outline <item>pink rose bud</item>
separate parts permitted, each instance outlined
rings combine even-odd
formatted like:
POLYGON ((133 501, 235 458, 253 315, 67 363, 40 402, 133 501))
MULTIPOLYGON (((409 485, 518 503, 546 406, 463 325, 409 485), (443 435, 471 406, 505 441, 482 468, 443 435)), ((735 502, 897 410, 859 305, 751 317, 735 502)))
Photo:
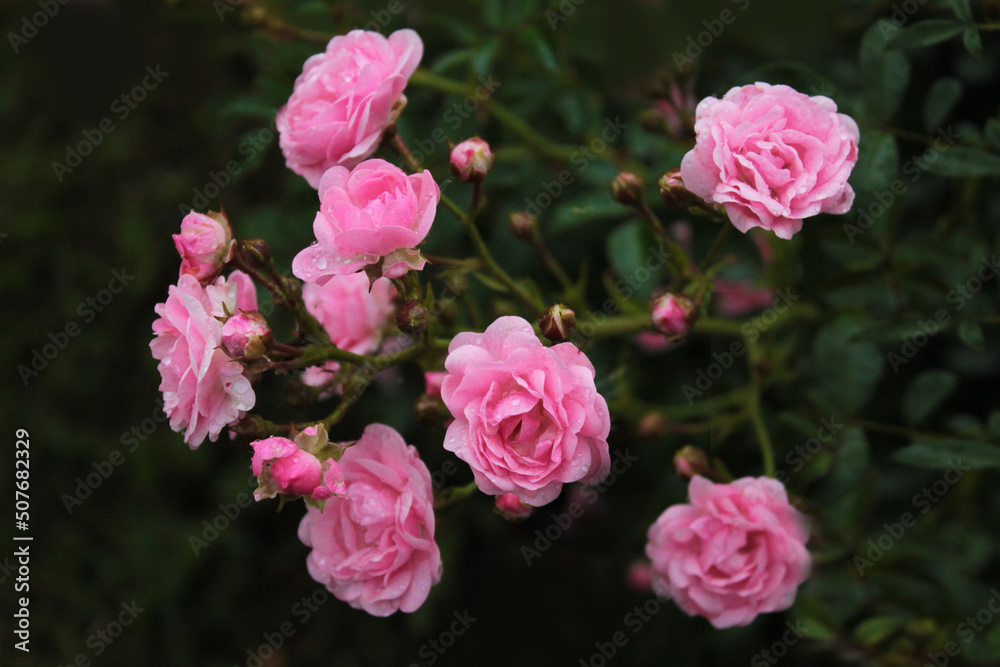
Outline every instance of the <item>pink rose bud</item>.
POLYGON ((385 132, 396 120, 406 102, 403 92, 423 53, 423 42, 413 30, 403 29, 386 36, 370 31, 356 30, 332 38, 323 53, 314 55, 305 62, 287 104, 279 110, 276 119, 280 145, 289 169, 301 175, 315 188, 319 187, 321 177, 330 167, 339 166, 351 169, 376 151, 385 132))
POLYGON ((810 533, 805 516, 789 504, 785 488, 776 480, 769 478, 742 478, 728 484, 715 484, 702 477, 693 477, 689 486, 690 503, 670 506, 649 529, 646 554, 652 561, 653 590, 660 596, 669 597, 687 614, 704 616, 718 629, 749 624, 758 614, 780 611, 792 607, 798 586, 808 578, 811 568, 810 556, 805 546, 810 533))
POLYGON ((425 239, 432 225, 440 197, 440 190, 429 170, 409 175, 397 166, 380 159, 370 159, 349 170, 341 166, 330 167, 319 181, 319 211, 314 220, 313 229, 317 242, 298 253, 292 263, 293 275, 306 282, 324 285, 334 276, 353 274, 363 270, 391 279, 400 277, 410 270, 419 270, 427 263, 416 247, 425 239))
POLYGON ((264 316, 258 311, 244 312, 240 311, 228 319, 222 327, 221 336, 221 343, 232 358, 256 359, 263 355, 271 338, 271 330, 264 316))
POLYGON ((692 207, 709 208, 701 198, 691 192, 686 188, 679 169, 675 169, 665 173, 658 181, 659 194, 666 205, 673 208, 687 209, 692 207))
POLYGON ((626 580, 629 587, 635 592, 641 594, 646 594, 650 592, 652 584, 652 570, 650 562, 645 560, 637 560, 629 565, 626 575, 626 580))
POLYGON ((652 303, 652 322, 655 329, 673 339, 678 340, 686 335, 698 318, 698 306, 690 299, 684 296, 667 293, 654 299, 652 303))
POLYGON ((803 219, 822 213, 843 214, 851 208, 855 194, 847 180, 858 159, 859 128, 853 119, 838 112, 834 101, 824 96, 807 96, 787 86, 758 83, 732 88, 721 100, 710 96, 699 103, 696 112, 696 145, 682 159, 681 172, 688 189, 709 204, 722 206, 734 226, 744 233, 752 227, 763 227, 785 240, 801 230, 803 219), (738 133, 725 129, 739 127, 738 133))
POLYGON ((561 343, 571 338, 576 329, 576 319, 574 311, 560 303, 549 307, 542 315, 539 320, 540 330, 543 336, 553 343, 561 343))
POLYGON ((536 223, 536 217, 524 211, 515 211, 509 215, 509 223, 511 234, 516 238, 520 240, 531 241, 533 233, 536 223))
POLYGON ((271 466, 271 474, 281 493, 303 495, 311 495, 320 484, 322 480, 322 465, 316 457, 309 453, 299 450, 294 454, 274 460, 271 466))
POLYGON ((611 182, 611 189, 612 199, 618 203, 630 206, 640 206, 644 200, 644 194, 643 192, 645 184, 640 176, 631 172, 620 172, 611 182))
POLYGON ((180 275, 192 275, 203 284, 211 283, 220 273, 224 264, 232 258, 235 247, 229 222, 224 213, 211 212, 204 214, 192 211, 184 217, 181 223, 181 233, 172 236, 181 259, 180 275))
POLYGON ((683 479, 690 479, 696 476, 713 476, 711 468, 707 456, 702 449, 689 445, 677 451, 674 457, 674 465, 677 475, 683 479))
POLYGON ((281 437, 272 437, 252 443, 254 454, 251 461, 252 472, 259 477, 259 486, 254 495, 257 501, 279 494, 311 495, 322 482, 322 466, 318 459, 310 453, 300 450, 297 444, 291 440, 281 437))
POLYGON ((453 148, 450 156, 451 170, 454 175, 467 182, 477 182, 483 180, 488 173, 493 169, 494 159, 489 144, 477 136, 466 140, 458 144, 453 148))
POLYGON ((441 385, 444 379, 447 375, 447 372, 443 371, 430 371, 425 373, 425 393, 434 397, 441 397, 441 385))
POLYGON ((534 508, 523 503, 518 496, 513 493, 507 493, 496 497, 495 504, 496 511, 509 520, 522 520, 528 517, 534 508))

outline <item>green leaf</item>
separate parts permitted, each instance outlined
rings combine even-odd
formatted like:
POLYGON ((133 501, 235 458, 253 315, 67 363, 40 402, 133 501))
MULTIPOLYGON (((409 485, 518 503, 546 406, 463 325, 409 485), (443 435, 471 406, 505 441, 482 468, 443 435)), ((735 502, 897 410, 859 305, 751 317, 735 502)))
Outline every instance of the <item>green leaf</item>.
POLYGON ((976 322, 969 320, 964 320, 958 324, 958 334, 960 339, 967 345, 977 350, 983 350, 985 341, 984 335, 981 326, 976 322))
POLYGON ((1000 156, 985 151, 980 149, 962 146, 953 146, 937 154, 933 161, 928 161, 927 172, 950 177, 983 176, 1000 176, 1000 156))
POLYGON ((973 19, 972 11, 970 5, 969 0, 951 0, 952 9, 960 21, 968 23, 972 21, 973 19))
POLYGON ((862 83, 865 91, 865 99, 875 121, 889 121, 899 107, 910 77, 910 65, 904 54, 899 51, 886 49, 886 36, 896 29, 889 21, 881 21, 869 29, 862 38, 859 53, 859 59, 862 83), (889 26, 890 30, 884 30, 885 26, 889 26))
POLYGON ((475 71, 478 75, 485 76, 489 74, 492 66, 493 59, 500 43, 500 40, 495 38, 489 41, 478 50, 473 60, 473 64, 475 71))
POLYGON ((430 68, 434 73, 442 74, 459 65, 473 59, 475 52, 473 49, 458 49, 447 53, 438 58, 430 68))
POLYGON ((816 640, 828 640, 836 638, 839 633, 839 624, 836 616, 825 603, 815 596, 799 595, 790 613, 791 617, 799 620, 798 627, 804 636, 816 640))
POLYGON ((925 371, 919 375, 907 389, 903 397, 902 408, 904 419, 908 424, 916 424, 921 422, 925 419, 943 402, 952 394, 958 383, 957 377, 953 373, 946 371, 934 369, 925 371))
POLYGON ((933 130, 940 126, 958 101, 962 92, 962 85, 960 81, 952 77, 944 77, 937 80, 931 87, 926 97, 923 114, 924 126, 929 131, 933 130))
POLYGON ((924 440, 919 439, 893 453, 893 459, 901 463, 918 467, 933 468, 946 468, 957 463, 975 468, 1000 468, 1000 446, 976 440, 956 439, 924 440))
POLYGON ((967 50, 973 55, 981 59, 983 51, 981 38, 979 33, 974 27, 967 27, 963 33, 963 42, 967 50))
POLYGON ((990 117, 986 122, 984 127, 985 135, 990 144, 995 148, 1000 148, 1000 121, 995 117, 990 117))
POLYGON ((528 27, 522 31, 522 34, 537 53, 541 62, 547 70, 553 73, 558 72, 559 68, 555 54, 549 44, 542 36, 536 28, 532 27, 528 27))
POLYGON ((963 31, 964 26, 954 21, 945 19, 932 19, 919 22, 908 28, 905 28, 888 39, 887 44, 888 48, 899 48, 910 49, 927 47, 947 40, 963 31))
POLYGON ((893 634, 905 624, 906 620, 898 617, 876 617, 867 619, 857 626, 854 632, 854 636, 857 641, 863 645, 868 646, 873 646, 883 641, 893 634))
POLYGON ((825 326, 815 337, 812 348, 813 365, 811 375, 816 386, 811 392, 812 397, 824 406, 838 411, 838 416, 854 413, 866 403, 881 375, 885 359, 877 345, 870 342, 852 340, 867 324, 867 319, 843 317, 825 326))
POLYGON ((890 134, 875 130, 863 130, 860 145, 865 148, 859 152, 858 161, 849 178, 851 185, 857 190, 864 192, 878 192, 887 189, 898 174, 899 168, 899 156, 896 138, 890 134))

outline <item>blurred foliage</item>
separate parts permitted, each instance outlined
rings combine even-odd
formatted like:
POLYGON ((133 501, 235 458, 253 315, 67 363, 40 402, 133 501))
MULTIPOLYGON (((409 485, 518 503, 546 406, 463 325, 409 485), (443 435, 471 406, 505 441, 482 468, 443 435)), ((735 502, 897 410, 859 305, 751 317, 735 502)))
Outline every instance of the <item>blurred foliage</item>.
MULTIPOLYGON (((801 626, 804 638, 780 648, 784 664, 922 665, 954 641, 962 652, 948 664, 1000 664, 1000 621, 982 613, 998 584, 996 523, 1000 432, 997 280, 972 281, 1000 246, 1000 97, 996 2, 844 0, 830 3, 522 0, 362 1, 274 0, 262 6, 287 23, 330 36, 355 27, 416 28, 426 44, 424 68, 472 88, 484 76, 500 82, 495 98, 542 136, 572 150, 562 161, 541 156, 485 108, 460 113, 462 96, 412 84, 399 130, 443 182, 449 153, 435 129, 454 142, 477 133, 499 149, 497 169, 488 179, 482 233, 509 272, 551 285, 532 248, 509 236, 506 215, 535 202, 566 168, 573 180, 540 216, 543 236, 562 265, 615 281, 630 274, 654 239, 608 196, 608 180, 623 167, 646 175, 652 205, 671 222, 688 216, 657 204, 651 183, 675 166, 690 145, 642 130, 639 120, 659 72, 678 73, 676 53, 692 58, 697 98, 760 79, 831 97, 862 127, 861 157, 851 181, 859 196, 850 215, 813 219, 791 243, 770 243, 777 259, 764 269, 749 236, 732 239, 729 249, 740 262, 724 272, 796 293, 819 314, 792 327, 758 326, 766 373, 765 412, 789 489, 815 521, 815 570, 790 612, 762 617, 749 627, 718 631, 666 604, 634 635, 625 617, 650 598, 625 586, 626 566, 642 555, 646 528, 666 506, 684 500, 685 485, 672 475, 672 452, 691 441, 713 451, 738 476, 762 471, 751 428, 729 426, 732 406, 721 403, 718 422, 687 420, 684 390, 729 340, 699 336, 661 355, 648 355, 628 340, 588 344, 602 391, 622 416, 613 422, 611 445, 640 459, 529 567, 521 555, 566 507, 568 494, 519 525, 492 515, 490 499, 479 494, 438 517, 445 576, 418 613, 377 620, 331 599, 303 622, 301 600, 319 589, 304 569, 306 550, 295 537, 300 508, 248 505, 247 448, 224 437, 192 453, 164 424, 155 423, 158 377, 148 350, 153 309, 177 274, 170 239, 186 207, 225 207, 239 236, 267 238, 282 269, 310 239, 316 193, 283 165, 272 121, 315 43, 255 27, 236 1, 71 0, 15 50, 8 33, 25 34, 42 3, 7 3, 0 11, 6 50, 0 69, 0 276, 6 312, 2 364, 9 387, 0 411, 10 452, 18 427, 31 433, 31 654, 12 651, 13 577, 0 572, 3 665, 71 665, 80 653, 95 664, 241 665, 287 621, 295 632, 266 664, 432 665, 428 647, 465 609, 477 619, 438 664, 584 664, 619 629, 630 637, 614 660, 635 665, 771 664, 787 622, 801 626), (691 431, 640 436, 637 422, 655 405, 691 431), (97 637, 132 599, 145 611, 108 647, 97 637), (132 109, 115 101, 141 83, 149 65, 169 74, 132 109), (101 142, 61 179, 51 165, 97 132, 101 142), (65 347, 24 383, 18 369, 62 339, 65 347), (135 277, 105 305, 100 302, 116 270, 135 277), (212 521, 225 528, 196 555, 189 537, 209 539, 212 521), (945 470, 957 459, 970 468, 952 484, 945 470), (619 120, 628 127, 608 143, 600 131, 619 120), (822 419, 837 426, 814 452, 822 419), (917 520, 898 540, 894 533, 907 512, 917 520), (716 35, 711 32, 725 10, 736 18, 716 35)), ((333 436, 347 440, 373 420, 392 424, 418 447, 432 474, 454 459, 440 448, 444 428, 419 426, 411 412, 422 385, 417 368, 385 373, 333 436)), ((472 254, 456 220, 442 210, 427 243, 429 254, 459 257, 472 254)), ((750 375, 742 358, 697 404, 745 387, 750 375)), ((259 404, 282 420, 283 382, 267 381, 258 388, 259 404)), ((709 248, 717 225, 694 218, 695 257, 709 248)), ((586 299, 595 309, 609 299, 601 280, 590 280, 586 299)), ((13 454, 2 456, 0 490, 10 498, 13 454)), ((0 563, 9 566, 11 521, 3 519, 0 563)), ((488 304, 490 285, 472 280, 468 299, 488 304)), ((656 288, 656 276, 638 284, 630 309, 656 288)), ((462 204, 470 195, 460 183, 442 184, 462 204)), ((446 483, 465 484, 472 475, 461 465, 446 483)))

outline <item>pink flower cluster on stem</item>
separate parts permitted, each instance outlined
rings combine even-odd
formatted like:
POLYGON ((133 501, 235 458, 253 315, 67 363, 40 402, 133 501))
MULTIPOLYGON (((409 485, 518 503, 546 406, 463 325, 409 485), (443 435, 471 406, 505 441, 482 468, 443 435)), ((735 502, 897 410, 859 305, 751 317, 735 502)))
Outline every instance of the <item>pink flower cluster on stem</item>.
POLYGON ((175 431, 183 431, 185 440, 193 450, 207 437, 214 442, 223 428, 242 418, 255 404, 255 395, 241 364, 230 359, 222 348, 222 323, 217 319, 241 310, 252 311, 257 309, 256 291, 250 277, 236 270, 227 279, 220 277, 212 285, 202 286, 192 274, 181 275, 176 286, 170 286, 167 301, 154 306, 159 318, 153 322, 154 339, 150 344, 152 355, 158 361, 165 412, 170 418, 170 426, 175 431))

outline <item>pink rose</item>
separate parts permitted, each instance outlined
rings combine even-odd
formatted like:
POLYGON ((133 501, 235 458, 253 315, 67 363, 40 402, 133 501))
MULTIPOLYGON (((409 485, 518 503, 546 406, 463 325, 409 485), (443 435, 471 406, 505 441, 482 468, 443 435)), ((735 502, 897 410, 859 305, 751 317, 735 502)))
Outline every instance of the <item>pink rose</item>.
POLYGON ((320 209, 315 219, 313 227, 317 242, 297 254, 293 261, 293 273, 305 282, 325 284, 332 276, 350 274, 382 261, 382 275, 388 278, 398 278, 411 269, 420 270, 426 262, 415 247, 424 240, 432 225, 441 193, 429 171, 407 176, 401 169, 383 160, 373 159, 362 163, 351 171, 335 165, 324 174, 319 184, 320 209))
POLYGON ((224 264, 232 258, 235 248, 230 225, 224 213, 215 213, 203 214, 192 211, 184 217, 181 223, 181 233, 172 236, 177 250, 181 258, 180 275, 191 274, 203 284, 208 284, 218 276, 224 264))
POLYGON ((221 332, 221 343, 231 357, 241 357, 253 359, 263 356, 269 342, 272 338, 272 332, 264 316, 259 311, 252 311, 246 312, 240 311, 228 319, 223 325, 221 332))
POLYGON ((690 504, 673 505, 663 513, 649 530, 646 554, 652 560, 654 592, 672 598, 687 615, 704 615, 717 629, 749 624, 758 614, 784 610, 793 604, 798 586, 810 575, 810 557, 805 545, 810 535, 805 517, 789 504, 785 489, 778 481, 768 478, 741 478, 729 484, 715 484, 697 475, 691 480, 689 488, 690 504))
POLYGON ((836 103, 824 96, 807 96, 789 87, 759 83, 733 88, 721 100, 710 96, 699 103, 696 113, 696 146, 682 159, 681 172, 684 186, 707 202, 722 205, 733 224, 742 232, 757 226, 773 231, 779 238, 788 239, 802 228, 802 219, 822 213, 840 214, 849 211, 855 194, 847 180, 858 158, 859 131, 854 119, 837 112, 836 103))
MULTIPOLYGON (((251 443, 255 453, 251 460, 252 471, 261 481, 254 496, 257 501, 279 494, 300 495, 317 499, 324 499, 343 492, 343 476, 341 467, 335 459, 329 457, 324 464, 311 452, 301 448, 298 443, 283 437, 273 437, 251 443)), ((312 436, 316 436, 316 428, 312 426, 312 436)), ((304 432, 309 435, 310 428, 304 432)))
POLYGON ((403 90, 422 57, 423 46, 418 34, 405 28, 395 32, 387 38, 376 32, 357 30, 331 39, 325 52, 309 57, 295 82, 294 90, 286 105, 278 112, 276 120, 280 145, 288 167, 305 178, 314 187, 318 187, 323 172, 335 165, 351 168, 375 152, 385 129, 395 121, 406 101, 403 90))
MULTIPOLYGON (((379 279, 370 284, 366 275, 360 273, 340 276, 332 276, 323 286, 307 282, 303 286, 302 291, 305 307, 324 327, 334 344, 345 351, 365 355, 373 353, 378 349, 389 326, 395 307, 396 289, 388 279, 379 279)), ((322 366, 309 367, 303 374, 303 382, 312 386, 324 385, 340 367, 336 362, 327 362, 322 366)))
POLYGON ((454 147, 450 154, 450 164, 452 173, 463 181, 477 182, 483 180, 493 168, 494 160, 492 152, 488 143, 482 139, 475 137, 461 142, 454 147))
POLYGON ((150 344, 152 355, 158 361, 165 412, 170 418, 170 426, 175 431, 184 431, 185 440, 193 450, 208 436, 214 442, 224 427, 242 418, 255 402, 254 392, 239 363, 229 359, 221 347, 222 324, 217 318, 241 309, 257 310, 255 286, 246 274, 236 271, 227 279, 220 278, 212 285, 203 287, 193 275, 181 275, 176 286, 170 286, 167 301, 154 306, 158 317, 153 323, 154 340, 150 344))
POLYGON ((542 506, 557 498, 564 483, 579 481, 589 484, 601 483, 611 470, 607 438, 611 426, 606 400, 595 389, 593 364, 571 343, 563 343, 547 348, 538 340, 530 324, 521 318, 508 316, 495 320, 483 334, 459 333, 451 342, 445 365, 449 375, 442 381, 442 398, 455 420, 447 429, 444 447, 469 464, 479 489, 494 496, 512 492, 528 505, 542 506))
POLYGON ((412 446, 407 446, 401 436, 389 426, 374 424, 366 428, 360 440, 346 450, 340 460, 345 482, 344 496, 330 498, 322 511, 310 506, 298 530, 301 541, 312 549, 306 561, 310 575, 328 588, 335 597, 376 616, 387 616, 399 610, 412 613, 425 601, 432 585, 441 579, 440 551, 434 540, 435 524, 430 473, 412 446))

